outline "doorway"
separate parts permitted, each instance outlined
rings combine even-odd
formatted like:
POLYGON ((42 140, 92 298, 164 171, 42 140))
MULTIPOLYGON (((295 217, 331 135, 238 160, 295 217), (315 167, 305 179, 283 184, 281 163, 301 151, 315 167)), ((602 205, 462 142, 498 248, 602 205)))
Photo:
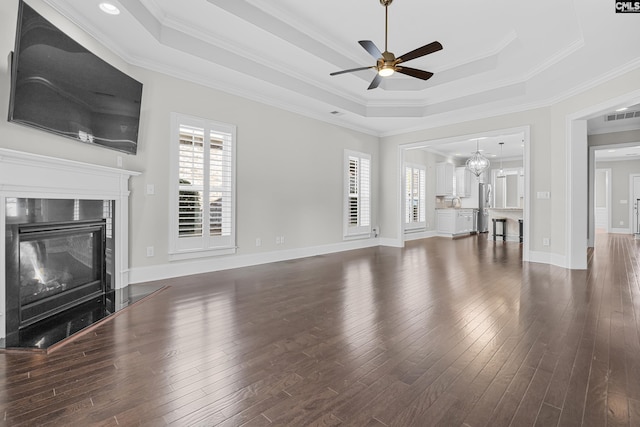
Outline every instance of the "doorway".
POLYGON ((499 151, 499 142, 506 141, 505 150, 511 139, 518 152, 518 184, 514 187, 522 197, 521 205, 523 222, 522 233, 523 237, 522 256, 523 261, 529 261, 529 223, 530 207, 529 182, 530 160, 530 129, 528 125, 516 128, 502 129, 480 133, 402 144, 398 146, 398 194, 397 198, 398 216, 397 228, 401 246, 408 240, 438 235, 438 222, 436 216, 436 199, 443 199, 446 207, 453 206, 453 202, 459 202, 461 208, 472 210, 478 208, 478 186, 471 185, 471 191, 468 197, 457 197, 458 168, 464 172, 464 161, 476 151, 479 140, 481 150, 497 165, 500 159, 505 158, 507 162, 516 163, 515 158, 499 151), (405 221, 411 211, 407 212, 409 204, 406 197, 407 193, 406 166, 411 163, 415 163, 419 160, 426 160, 426 220, 424 233, 407 232, 405 221), (453 165, 452 180, 457 193, 450 196, 436 197, 436 162, 443 162, 453 165), (427 161, 424 152, 429 152, 427 161), (492 158, 489 150, 494 151, 492 158), (428 157, 436 155, 440 157, 428 157))

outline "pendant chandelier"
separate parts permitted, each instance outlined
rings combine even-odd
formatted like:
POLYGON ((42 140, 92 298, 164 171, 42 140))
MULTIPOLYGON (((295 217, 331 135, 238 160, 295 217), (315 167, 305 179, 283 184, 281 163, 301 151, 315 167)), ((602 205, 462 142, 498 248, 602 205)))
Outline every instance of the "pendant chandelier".
POLYGON ((466 168, 472 172, 476 177, 480 177, 480 176, 490 165, 489 161, 479 150, 479 140, 476 140, 476 151, 466 162, 466 168))

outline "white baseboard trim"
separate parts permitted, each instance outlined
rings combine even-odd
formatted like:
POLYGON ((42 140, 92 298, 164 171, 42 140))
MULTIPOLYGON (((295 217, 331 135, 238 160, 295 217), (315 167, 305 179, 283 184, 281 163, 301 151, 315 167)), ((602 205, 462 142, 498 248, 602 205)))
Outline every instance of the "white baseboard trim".
POLYGON ((629 228, 610 228, 609 231, 609 233, 614 234, 633 234, 629 228))
POLYGON ((184 276, 265 264, 339 252, 378 246, 382 243, 378 239, 364 239, 360 240, 354 240, 333 244, 310 247, 243 255, 233 255, 186 261, 178 261, 154 266, 131 268, 129 272, 129 280, 130 284, 148 282, 184 276))
POLYGON ((378 241, 379 241, 379 245, 383 246, 400 248, 404 247, 404 243, 402 239, 383 238, 379 238, 378 241))
POLYGON ((566 256, 558 254, 547 252, 533 251, 529 251, 529 257, 528 262, 533 262, 553 265, 564 268, 568 268, 566 256))
MULTIPOLYGON (((131 268, 129 272, 129 283, 134 284, 204 273, 258 265, 346 251, 378 246, 384 246, 400 248, 404 247, 404 241, 400 239, 386 238, 374 238, 349 241, 334 244, 245 255, 232 255, 203 259, 174 262, 154 266, 131 268)), ((568 269, 566 256, 549 252, 529 251, 528 262, 548 264, 568 269)), ((417 233, 406 236, 406 240, 435 237, 439 235, 435 230, 421 233, 417 233)), ((628 229, 625 233, 630 234, 628 229)))
POLYGON ((433 231, 425 231, 417 232, 405 233, 404 236, 404 241, 408 241, 417 240, 421 239, 434 237, 437 236, 437 232, 432 230, 433 231))

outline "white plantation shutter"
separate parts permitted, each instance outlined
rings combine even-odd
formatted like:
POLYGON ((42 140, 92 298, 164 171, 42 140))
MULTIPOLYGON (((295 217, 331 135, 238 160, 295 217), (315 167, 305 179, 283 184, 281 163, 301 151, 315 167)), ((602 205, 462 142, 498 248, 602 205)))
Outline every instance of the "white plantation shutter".
POLYGON ((426 167, 419 165, 405 165, 405 228, 409 229, 414 228, 423 228, 426 224, 426 167))
POLYGON ((369 234, 371 230, 371 190, 370 186, 371 178, 371 160, 368 154, 354 152, 346 150, 345 155, 346 186, 345 193, 345 222, 344 233, 345 237, 369 234))
POLYGON ((178 157, 174 162, 176 173, 172 175, 176 185, 176 189, 172 203, 173 228, 171 250, 172 254, 204 252, 204 256, 221 249, 235 250, 234 198, 235 126, 174 114, 173 125, 178 157))
POLYGON ((179 190, 178 201, 178 223, 179 237, 196 236, 202 236, 203 218, 203 208, 202 203, 204 191, 204 129, 181 125, 179 132, 179 190))

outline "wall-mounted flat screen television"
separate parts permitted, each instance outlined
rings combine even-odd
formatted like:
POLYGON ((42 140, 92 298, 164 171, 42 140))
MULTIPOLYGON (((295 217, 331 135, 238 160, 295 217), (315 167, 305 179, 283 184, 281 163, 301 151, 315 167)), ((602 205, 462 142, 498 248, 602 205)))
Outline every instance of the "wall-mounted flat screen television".
POLYGON ((19 6, 15 48, 12 57, 12 67, 9 121, 29 126, 87 143, 95 144, 134 155, 137 149, 142 90, 142 84, 104 61, 86 49, 45 19, 21 0, 19 6))

